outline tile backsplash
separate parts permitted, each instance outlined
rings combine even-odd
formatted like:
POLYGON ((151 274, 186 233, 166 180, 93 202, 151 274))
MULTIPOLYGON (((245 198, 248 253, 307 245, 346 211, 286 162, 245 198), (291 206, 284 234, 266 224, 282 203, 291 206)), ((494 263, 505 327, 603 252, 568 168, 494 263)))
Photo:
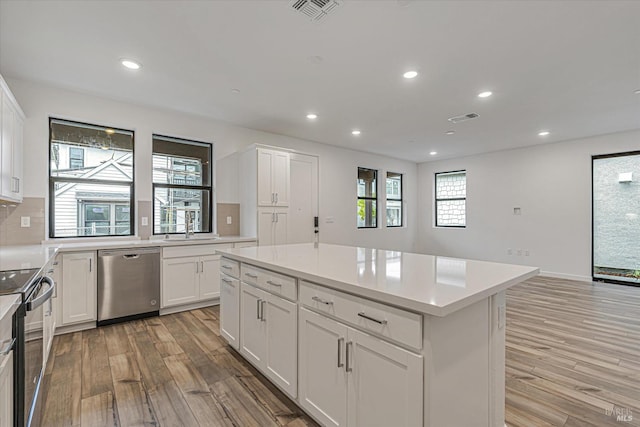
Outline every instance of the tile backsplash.
POLYGON ((238 236, 240 233, 240 204, 232 203, 217 203, 217 233, 221 236, 238 236), (231 225, 226 223, 229 216, 231 219, 231 225))
POLYGON ((10 202, 0 201, 0 246, 35 244, 40 244, 45 238, 45 198, 33 198, 25 197, 22 203, 18 204, 10 202), (21 217, 29 217, 30 227, 21 227, 21 217))

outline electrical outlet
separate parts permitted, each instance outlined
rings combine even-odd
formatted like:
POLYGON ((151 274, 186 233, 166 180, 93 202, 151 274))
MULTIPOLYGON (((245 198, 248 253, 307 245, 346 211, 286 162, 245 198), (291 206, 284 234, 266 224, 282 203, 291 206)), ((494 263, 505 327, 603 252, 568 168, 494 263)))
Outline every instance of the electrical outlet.
POLYGON ((226 219, 226 223, 227 225, 231 225, 232 223, 232 216, 227 216, 226 219))
POLYGON ((22 228, 26 228, 30 227, 30 217, 28 216, 22 216, 21 219, 21 226, 22 228))
POLYGON ((525 256, 529 256, 530 255, 530 251, 529 250, 525 250, 524 254, 525 256))
POLYGON ((148 226, 148 217, 143 217, 145 216, 141 217, 141 225, 144 226, 148 226))
POLYGON ((522 250, 520 249, 518 249, 517 252, 516 252, 518 256, 522 256, 522 250))
POLYGON ((513 214, 516 215, 521 215, 521 208, 519 207, 514 207, 513 210, 513 214))

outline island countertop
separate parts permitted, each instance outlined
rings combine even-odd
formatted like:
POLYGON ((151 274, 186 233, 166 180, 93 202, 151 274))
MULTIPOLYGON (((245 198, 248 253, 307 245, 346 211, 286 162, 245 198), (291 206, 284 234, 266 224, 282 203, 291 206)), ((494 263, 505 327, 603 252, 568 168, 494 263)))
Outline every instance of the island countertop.
POLYGON ((506 289, 539 273, 539 269, 533 267, 376 249, 319 243, 251 247, 218 250, 226 257, 276 271, 349 293, 426 314, 438 316, 445 316, 506 289))

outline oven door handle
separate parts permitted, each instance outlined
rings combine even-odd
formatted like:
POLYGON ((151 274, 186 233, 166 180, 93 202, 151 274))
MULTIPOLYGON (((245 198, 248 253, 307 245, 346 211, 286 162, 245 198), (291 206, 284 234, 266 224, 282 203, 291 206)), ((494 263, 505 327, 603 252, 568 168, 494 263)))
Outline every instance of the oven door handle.
POLYGON ((46 302, 50 298, 51 298, 55 290, 55 285, 53 280, 46 276, 41 277, 41 283, 43 282, 49 285, 49 289, 36 299, 26 302, 26 311, 32 311, 46 302))

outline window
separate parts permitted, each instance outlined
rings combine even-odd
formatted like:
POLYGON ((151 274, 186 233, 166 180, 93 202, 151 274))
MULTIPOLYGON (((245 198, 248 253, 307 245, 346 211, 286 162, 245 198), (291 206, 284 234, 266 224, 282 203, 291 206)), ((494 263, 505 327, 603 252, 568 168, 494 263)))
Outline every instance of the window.
POLYGON ((403 214, 402 207, 402 173, 387 172, 386 183, 386 215, 387 227, 401 227, 402 225, 403 214))
POLYGON ((187 218, 192 217, 189 229, 197 233, 207 233, 212 232, 211 226, 212 222, 212 148, 211 144, 157 135, 153 135, 153 192, 154 196, 153 209, 154 234, 164 234, 185 233, 187 218))
POLYGON ((435 202, 435 225, 438 227, 466 227, 466 171, 456 171, 454 172, 435 173, 435 189, 436 193, 435 202))
POLYGON ((49 172, 50 180, 49 191, 50 215, 49 234, 51 238, 114 235, 132 235, 134 219, 134 132, 131 131, 50 118, 50 163, 49 172))
POLYGON ((377 170, 362 168, 358 168, 357 189, 357 228, 377 228, 377 170))

